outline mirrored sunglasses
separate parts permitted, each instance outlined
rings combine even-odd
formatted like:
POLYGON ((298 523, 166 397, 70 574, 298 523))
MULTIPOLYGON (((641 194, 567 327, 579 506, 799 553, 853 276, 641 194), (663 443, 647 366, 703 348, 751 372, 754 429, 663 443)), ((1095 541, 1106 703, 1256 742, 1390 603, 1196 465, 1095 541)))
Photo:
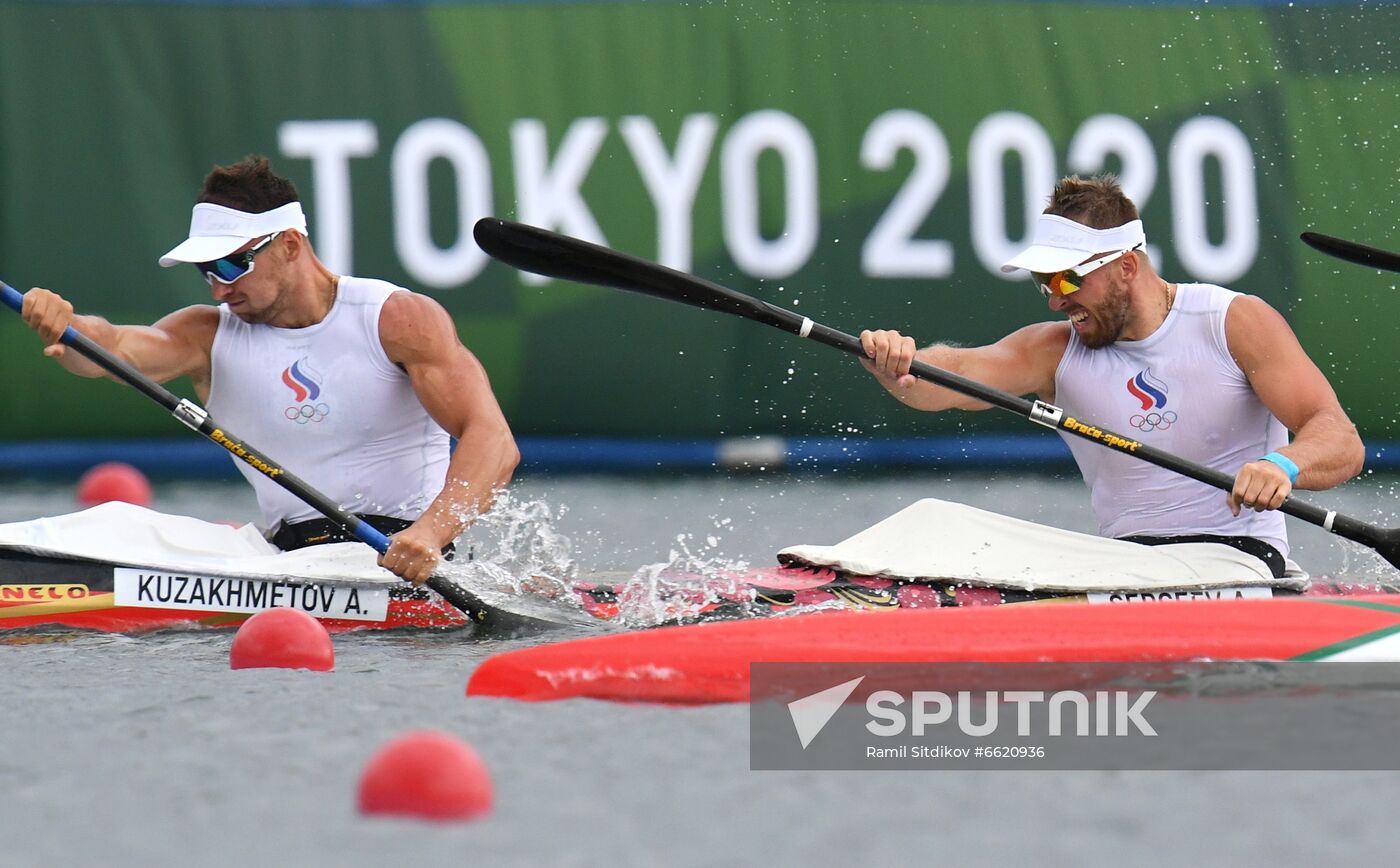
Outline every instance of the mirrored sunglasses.
POLYGON ((1133 247, 1108 254, 1103 257, 1083 263, 1061 271, 1050 274, 1035 272, 1031 273, 1033 281, 1043 296, 1048 299, 1055 295, 1068 296, 1078 291, 1083 286, 1083 278, 1094 271, 1143 246, 1140 244, 1133 247))
POLYGON ((216 280, 224 284, 231 284, 253 271, 255 257, 281 234, 280 230, 270 235, 247 250, 208 262, 196 263, 196 266, 211 285, 216 280))

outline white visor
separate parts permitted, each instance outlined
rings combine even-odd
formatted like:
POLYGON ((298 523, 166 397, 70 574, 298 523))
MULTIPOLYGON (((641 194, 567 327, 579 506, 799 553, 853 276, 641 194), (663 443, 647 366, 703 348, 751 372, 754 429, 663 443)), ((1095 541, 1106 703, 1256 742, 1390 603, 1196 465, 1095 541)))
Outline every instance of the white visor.
POLYGON ((300 202, 292 202, 269 211, 258 213, 250 213, 210 203, 202 203, 194 205, 188 238, 159 259, 161 267, 171 267, 179 264, 209 262, 226 256, 251 241, 282 230, 295 229, 303 235, 308 234, 306 221, 300 202))
POLYGON ((1117 227, 1106 229, 1095 229, 1057 215, 1040 214, 1035 224, 1032 245, 1002 266, 1002 272, 1009 273, 1022 269, 1046 274, 1061 271, 1100 254, 1127 250, 1146 243, 1142 220, 1135 220, 1117 227))

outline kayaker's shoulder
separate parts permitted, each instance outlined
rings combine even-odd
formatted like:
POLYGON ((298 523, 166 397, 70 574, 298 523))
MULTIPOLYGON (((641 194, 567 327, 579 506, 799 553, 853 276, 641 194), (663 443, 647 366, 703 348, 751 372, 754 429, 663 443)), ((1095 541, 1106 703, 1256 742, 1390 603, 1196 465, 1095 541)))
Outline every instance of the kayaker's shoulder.
POLYGON ((1017 364, 1052 373, 1058 366, 1069 344, 1071 330, 1068 323, 1063 321, 1047 321, 1027 325, 1009 334, 998 342, 998 346, 1017 360, 1017 364))
POLYGON ((211 344, 218 327, 220 319, 219 308, 213 305, 197 304, 178 309, 164 316, 154 324, 154 327, 182 340, 207 346, 211 344))

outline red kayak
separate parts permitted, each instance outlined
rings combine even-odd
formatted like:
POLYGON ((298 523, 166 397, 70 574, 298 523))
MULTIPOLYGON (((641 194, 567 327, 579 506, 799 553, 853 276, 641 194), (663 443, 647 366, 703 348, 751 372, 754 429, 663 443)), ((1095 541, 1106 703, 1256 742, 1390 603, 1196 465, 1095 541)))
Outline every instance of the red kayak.
POLYGON ((1292 599, 1230 599, 1201 603, 1101 605, 1079 602, 1050 605, 977 606, 944 611, 910 609, 885 612, 821 612, 769 620, 703 624, 606 635, 532 647, 492 656, 474 671, 466 694, 534 701, 579 698, 676 704, 743 702, 750 698, 750 665, 756 662, 810 663, 951 662, 1100 662, 1224 660, 1400 660, 1400 607, 1392 596, 1296 596, 1292 599))

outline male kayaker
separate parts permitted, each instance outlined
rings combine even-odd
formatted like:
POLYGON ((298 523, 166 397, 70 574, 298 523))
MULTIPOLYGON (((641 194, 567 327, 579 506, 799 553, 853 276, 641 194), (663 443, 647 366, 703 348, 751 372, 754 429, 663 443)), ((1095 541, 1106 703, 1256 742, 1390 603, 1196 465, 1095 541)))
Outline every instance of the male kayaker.
MULTIPOLYGON (((69 324, 159 382, 187 375, 212 416, 268 452, 299 477, 393 538, 380 563, 405 579, 421 583, 431 576, 444 550, 509 481, 520 455, 481 364, 460 342, 449 314, 435 300, 383 281, 333 274, 315 255, 294 184, 274 173, 264 157, 252 157, 209 172, 193 211, 189 237, 158 260, 164 268, 191 263, 207 281, 217 306, 201 304, 174 311, 151 326, 116 326, 97 316, 74 316, 71 304, 51 291, 35 287, 24 296, 23 317, 45 342, 44 353, 77 375, 95 377, 105 372, 57 341, 69 324)), ((234 462, 254 486, 269 539, 284 550, 347 538, 311 508, 243 462, 234 462)))
POLYGON ((967 349, 939 343, 918 350, 913 339, 891 330, 861 332, 865 367, 900 401, 920 410, 985 409, 988 405, 913 377, 909 372, 914 358, 1017 395, 1034 394, 1072 414, 1235 476, 1234 489, 1223 499, 1203 483, 1062 433, 1087 483, 1102 535, 1144 542, 1224 542, 1264 559, 1277 578, 1289 552, 1283 514, 1277 511, 1293 488, 1326 490, 1360 473, 1365 447, 1325 376, 1305 353, 1284 317, 1262 299, 1205 283, 1169 283, 1155 272, 1145 253, 1146 237, 1137 210, 1111 174, 1085 180, 1076 176, 1060 179, 1034 229, 1031 246, 1003 266, 1003 272, 1028 271, 1052 310, 1066 319, 1026 326, 988 346, 967 349))

